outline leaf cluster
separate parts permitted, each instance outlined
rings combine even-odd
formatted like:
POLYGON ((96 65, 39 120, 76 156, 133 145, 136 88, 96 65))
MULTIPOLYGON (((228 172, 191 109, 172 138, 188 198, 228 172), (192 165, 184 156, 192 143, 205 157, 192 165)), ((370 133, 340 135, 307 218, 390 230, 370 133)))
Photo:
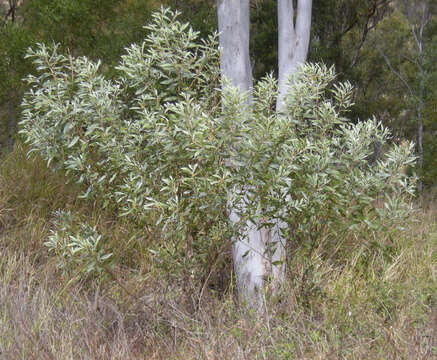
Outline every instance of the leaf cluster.
MULTIPOLYGON (((390 138, 389 131, 374 119, 354 124, 345 117, 352 104, 352 86, 348 83, 335 83, 335 70, 322 65, 307 64, 291 77, 285 107, 278 114, 274 109, 277 94, 276 81, 271 77, 267 77, 258 83, 254 90, 253 108, 246 112, 247 119, 243 122, 241 139, 237 148, 239 167, 232 175, 240 196, 234 203, 240 207, 241 216, 260 226, 274 226, 276 222, 281 224, 284 237, 290 242, 297 244, 307 243, 313 246, 324 237, 334 239, 345 232, 370 232, 383 226, 400 226, 404 217, 411 210, 406 199, 413 195, 415 190, 415 178, 406 175, 406 168, 414 165, 414 144, 406 142, 399 146, 394 145, 384 153, 381 149, 386 147, 390 138)), ((235 109, 235 113, 229 114, 230 118, 241 118, 236 109, 245 107, 241 102, 235 109)), ((229 108, 225 97, 224 107, 229 108)))
POLYGON ((67 270, 72 268, 77 269, 87 275, 96 275, 105 270, 105 264, 109 262, 112 255, 112 253, 105 252, 102 246, 102 235, 98 233, 96 227, 92 227, 87 224, 80 224, 79 228, 75 230, 73 215, 68 211, 56 211, 55 230, 51 230, 51 233, 48 239, 44 244, 59 260, 58 267, 67 270))

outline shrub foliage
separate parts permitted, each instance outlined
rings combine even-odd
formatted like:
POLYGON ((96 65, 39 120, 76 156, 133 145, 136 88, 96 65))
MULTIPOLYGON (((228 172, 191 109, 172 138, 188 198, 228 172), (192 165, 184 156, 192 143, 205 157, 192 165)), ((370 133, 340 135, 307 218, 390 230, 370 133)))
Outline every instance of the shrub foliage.
MULTIPOLYGON (((165 239, 164 248, 182 262, 181 254, 194 254, 193 259, 202 259, 212 242, 229 239, 231 231, 243 234, 247 219, 267 227, 279 221, 284 224, 283 236, 290 243, 317 243, 322 236, 335 240, 340 232, 371 232, 386 224, 401 225, 410 210, 407 199, 414 193, 415 178, 407 175, 406 168, 414 163, 413 144, 392 145, 388 131, 374 119, 353 123, 344 116, 352 105, 352 86, 348 83, 336 83, 334 70, 323 65, 306 64, 291 79, 285 107, 279 114, 276 110, 277 82, 271 75, 256 84, 250 97, 230 87, 221 90, 217 35, 202 42, 189 25, 177 21, 177 14, 167 9, 154 14, 152 23, 145 28, 150 32, 142 44, 129 46, 117 67, 118 77, 114 80, 105 79, 100 72, 101 63, 58 53, 56 44, 50 47, 41 44, 27 52, 40 74, 27 77, 29 89, 24 98, 20 132, 30 147, 56 168, 64 169, 73 180, 86 186, 83 197, 97 199, 121 216, 126 216, 165 239), (240 212, 242 224, 230 224, 227 218, 230 206, 240 212), (384 150, 380 156, 375 156, 375 146, 384 150)), ((50 241, 52 249, 61 248, 53 242, 65 238, 54 233, 50 241)))

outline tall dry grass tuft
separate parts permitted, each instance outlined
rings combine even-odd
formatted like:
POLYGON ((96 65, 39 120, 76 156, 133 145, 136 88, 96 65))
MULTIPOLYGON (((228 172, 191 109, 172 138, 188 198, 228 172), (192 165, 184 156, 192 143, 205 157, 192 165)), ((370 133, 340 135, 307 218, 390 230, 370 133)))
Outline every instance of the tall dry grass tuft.
POLYGON ((1 245, 9 248, 29 252, 33 254, 40 248, 41 241, 45 239, 49 225, 48 221, 56 209, 73 206, 77 201, 78 190, 76 185, 67 183, 67 178, 61 173, 56 173, 46 167, 46 163, 36 156, 27 159, 27 150, 19 141, 15 146, 14 151, 6 156, 0 164, 0 228, 2 236, 1 245))
POLYGON ((235 301, 230 263, 224 248, 221 261, 211 257, 207 275, 190 274, 189 283, 185 273, 169 274, 150 252, 151 246, 159 246, 163 241, 124 220, 116 219, 97 205, 77 201, 78 188, 68 184, 64 175, 52 172, 37 158, 26 159, 24 147, 19 144, 0 166, 0 359, 233 359, 431 359, 437 357, 437 207, 433 204, 419 211, 402 233, 388 227, 371 236, 363 233, 361 238, 351 238, 347 233, 333 244, 329 236, 316 247, 310 249, 296 246, 289 264, 289 278, 279 297, 271 297, 266 293, 266 311, 262 317, 239 308, 235 301), (60 208, 71 209, 81 217, 94 220, 105 239, 105 246, 115 254, 110 269, 112 275, 91 276, 58 269, 56 258, 49 255, 44 245, 52 226, 53 212, 60 208))

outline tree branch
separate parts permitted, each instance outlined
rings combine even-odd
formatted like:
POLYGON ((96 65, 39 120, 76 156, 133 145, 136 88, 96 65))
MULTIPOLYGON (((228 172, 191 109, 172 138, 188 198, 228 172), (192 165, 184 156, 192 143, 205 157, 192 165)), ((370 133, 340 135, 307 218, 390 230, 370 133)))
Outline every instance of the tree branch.
POLYGON ((5 23, 8 17, 12 15, 12 20, 14 23, 15 17, 16 3, 13 3, 10 7, 8 11, 4 17, 4 19, 3 23, 5 23))
POLYGON ((392 73, 396 75, 406 87, 408 90, 411 96, 415 97, 415 94, 413 90, 406 80, 403 78, 401 74, 394 69, 389 59, 385 53, 377 46, 376 48, 380 53, 384 59, 389 68, 392 72, 392 73))

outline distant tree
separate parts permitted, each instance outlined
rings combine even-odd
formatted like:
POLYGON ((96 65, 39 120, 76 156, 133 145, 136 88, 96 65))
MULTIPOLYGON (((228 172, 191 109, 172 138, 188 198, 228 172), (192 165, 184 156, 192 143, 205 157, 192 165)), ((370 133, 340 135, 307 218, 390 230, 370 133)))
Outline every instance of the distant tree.
POLYGON ((395 27, 399 28, 391 35, 387 36, 380 33, 378 39, 374 43, 381 57, 389 70, 405 90, 405 99, 404 104, 410 104, 408 108, 404 106, 404 110, 413 110, 409 116, 414 118, 415 128, 416 149, 418 157, 418 168, 423 176, 424 156, 424 110, 427 100, 427 84, 433 71, 427 58, 430 53, 426 51, 431 39, 429 28, 436 9, 433 1, 420 0, 414 1, 399 0, 395 2, 396 10, 392 17, 387 19, 384 29, 388 31, 388 27, 395 27))
POLYGON ((314 61, 324 61, 330 64, 335 64, 337 70, 343 73, 356 65, 360 57, 360 53, 363 46, 368 39, 370 33, 384 17, 388 15, 391 9, 390 3, 394 0, 314 0, 313 11, 317 16, 313 22, 313 36, 311 46, 311 59, 314 61))

